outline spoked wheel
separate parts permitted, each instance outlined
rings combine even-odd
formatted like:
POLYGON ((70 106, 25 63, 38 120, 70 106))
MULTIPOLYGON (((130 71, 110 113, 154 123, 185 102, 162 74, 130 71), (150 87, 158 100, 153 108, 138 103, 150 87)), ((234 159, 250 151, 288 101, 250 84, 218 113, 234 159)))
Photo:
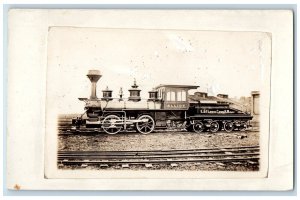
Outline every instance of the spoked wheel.
POLYGON ((224 130, 227 132, 231 132, 234 128, 234 124, 231 122, 225 122, 224 125, 224 130))
POLYGON ((243 122, 240 123, 240 126, 239 130, 241 131, 245 131, 247 127, 247 126, 246 122, 241 121, 243 122))
POLYGON ((138 122, 136 123, 136 127, 137 131, 143 134, 147 134, 151 133, 154 129, 155 127, 155 123, 153 118, 149 115, 142 115, 137 119, 141 122, 138 122))
POLYGON ((120 122, 120 118, 116 115, 107 115, 109 116, 105 117, 102 123, 102 127, 104 131, 108 134, 115 134, 121 131, 122 127, 119 123, 118 125, 117 122, 120 122))
POLYGON ((198 133, 200 133, 204 131, 205 127, 204 123, 200 121, 196 121, 198 122, 195 122, 193 126, 193 130, 198 133))
POLYGON ((218 131, 219 129, 219 123, 216 121, 212 121, 210 124, 210 131, 213 132, 213 133, 218 131))

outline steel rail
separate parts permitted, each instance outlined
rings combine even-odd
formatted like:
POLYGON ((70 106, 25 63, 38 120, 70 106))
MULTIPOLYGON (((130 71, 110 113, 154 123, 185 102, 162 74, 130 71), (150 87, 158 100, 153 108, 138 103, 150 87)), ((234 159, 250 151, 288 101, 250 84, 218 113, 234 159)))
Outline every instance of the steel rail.
POLYGON ((112 155, 108 156, 102 155, 103 156, 87 155, 78 155, 58 156, 59 161, 60 160, 67 159, 137 159, 156 158, 187 158, 206 157, 227 157, 246 156, 258 156, 261 154, 257 153, 249 153, 245 154, 213 154, 197 155, 193 154, 185 155, 163 155, 165 156, 157 155, 151 155, 143 156, 145 155, 131 156, 120 156, 112 155))
POLYGON ((158 155, 174 155, 193 154, 199 154, 220 153, 224 153, 225 155, 229 155, 231 154, 244 152, 246 153, 253 152, 257 152, 260 150, 231 150, 227 151, 218 150, 214 151, 202 151, 184 152, 179 151, 175 152, 143 152, 145 153, 139 152, 134 153, 120 152, 115 152, 111 153, 107 152, 96 152, 92 153, 86 152, 79 153, 81 152, 67 153, 58 153, 58 156, 139 156, 158 155))
POLYGON ((75 160, 70 161, 68 160, 62 160, 57 162, 60 164, 137 164, 156 163, 181 163, 188 162, 192 163, 199 162, 230 162, 249 161, 258 161, 259 159, 259 157, 253 157, 249 158, 224 158, 220 159, 216 158, 208 159, 191 159, 165 160, 119 160, 120 161, 112 160, 97 160, 93 161, 87 160, 79 160, 75 161, 75 160))
POLYGON ((213 152, 220 151, 224 152, 225 151, 247 151, 254 150, 259 151, 259 146, 243 146, 241 147, 230 147, 212 148, 194 149, 180 149, 162 150, 147 150, 137 151, 133 150, 117 151, 58 151, 58 155, 59 154, 67 153, 65 154, 72 153, 113 153, 121 153, 122 155, 125 153, 131 153, 135 154, 140 153, 154 153, 159 152, 163 153, 172 152, 195 152, 197 151, 202 152, 209 151, 213 152))

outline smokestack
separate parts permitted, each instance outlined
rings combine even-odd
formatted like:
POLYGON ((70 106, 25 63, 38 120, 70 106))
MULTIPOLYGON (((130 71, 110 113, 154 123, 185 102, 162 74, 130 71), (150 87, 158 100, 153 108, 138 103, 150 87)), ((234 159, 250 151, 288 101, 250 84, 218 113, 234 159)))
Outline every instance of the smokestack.
POLYGON ((99 70, 89 70, 87 76, 90 79, 91 83, 91 94, 90 99, 97 99, 96 92, 96 86, 97 82, 102 76, 99 70))

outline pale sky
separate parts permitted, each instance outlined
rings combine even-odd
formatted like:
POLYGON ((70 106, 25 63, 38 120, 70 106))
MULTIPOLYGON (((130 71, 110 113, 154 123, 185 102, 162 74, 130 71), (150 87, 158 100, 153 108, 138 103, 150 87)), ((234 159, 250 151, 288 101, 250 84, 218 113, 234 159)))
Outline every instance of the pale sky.
POLYGON ((79 101, 77 97, 90 97, 90 82, 86 76, 89 69, 96 69, 101 71, 103 77, 98 81, 97 90, 97 96, 102 97, 102 91, 107 86, 113 90, 113 97, 118 97, 119 87, 123 88, 125 99, 129 94, 128 90, 131 86, 135 77, 140 89, 142 98, 147 98, 149 90, 160 84, 171 84, 200 85, 199 91, 205 91, 212 95, 223 93, 227 94, 231 97, 250 96, 251 91, 260 89, 264 76, 260 73, 262 67, 268 67, 271 54, 271 41, 266 33, 252 32, 191 31, 120 29, 82 28, 60 27, 54 27, 49 30, 48 42, 47 97, 53 99, 53 106, 57 107, 62 113, 75 113, 83 111, 84 103, 79 101))

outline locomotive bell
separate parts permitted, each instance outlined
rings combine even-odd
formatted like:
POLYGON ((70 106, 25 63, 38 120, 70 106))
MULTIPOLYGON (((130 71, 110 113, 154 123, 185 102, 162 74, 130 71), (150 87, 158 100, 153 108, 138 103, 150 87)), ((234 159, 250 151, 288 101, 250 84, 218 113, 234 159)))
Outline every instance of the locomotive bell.
POLYGON ((97 99, 96 90, 96 86, 97 82, 102 76, 99 70, 89 70, 87 76, 91 82, 91 94, 90 99, 97 99))

